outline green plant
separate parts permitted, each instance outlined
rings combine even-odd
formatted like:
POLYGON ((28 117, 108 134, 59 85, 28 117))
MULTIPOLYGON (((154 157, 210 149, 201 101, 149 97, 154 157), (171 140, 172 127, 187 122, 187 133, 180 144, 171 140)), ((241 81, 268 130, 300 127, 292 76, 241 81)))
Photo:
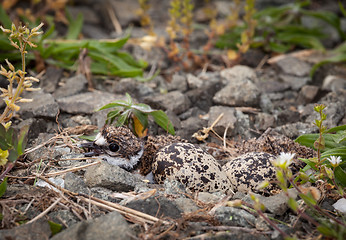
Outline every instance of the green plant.
POLYGON ((43 24, 41 24, 31 30, 25 26, 16 27, 13 23, 11 29, 7 29, 0 26, 1 30, 9 35, 9 40, 12 46, 17 49, 20 53, 22 66, 20 70, 15 70, 15 67, 6 59, 9 70, 6 70, 2 65, 1 67, 0 74, 6 77, 8 81, 8 85, 7 89, 1 88, 2 93, 0 96, 5 101, 6 105, 5 109, 0 116, 0 165, 3 166, 7 163, 7 166, 0 176, 1 180, 7 172, 11 170, 19 156, 24 153, 26 142, 26 138, 28 130, 27 126, 23 127, 19 132, 10 126, 11 124, 10 120, 14 113, 21 108, 17 104, 21 102, 29 102, 33 99, 25 99, 20 96, 25 91, 34 91, 39 89, 32 87, 33 82, 38 82, 39 80, 33 77, 27 77, 26 68, 26 63, 25 58, 27 53, 26 49, 28 45, 31 47, 37 47, 30 39, 43 33, 39 31, 43 24))
POLYGON ((148 4, 148 0, 138 0, 139 6, 140 4, 140 9, 136 11, 137 15, 139 16, 141 20, 140 19, 141 26, 147 28, 149 35, 155 35, 152 21, 150 16, 148 13, 149 10, 151 6, 148 4))
MULTIPOLYGON (((82 49, 87 49, 87 54, 91 59, 90 71, 94 74, 109 75, 124 77, 137 77, 142 80, 143 70, 147 65, 147 63, 143 61, 136 61, 130 54, 120 51, 129 38, 129 35, 123 38, 116 40, 111 39, 107 40, 94 40, 96 39, 80 40, 77 39, 81 32, 83 21, 82 15, 78 15, 76 19, 74 19, 67 13, 68 27, 65 39, 54 39, 57 34, 55 30, 55 25, 53 19, 46 17, 49 27, 43 35, 36 39, 37 51, 39 52, 39 56, 44 59, 46 63, 58 66, 69 70, 76 71, 78 68, 78 59, 82 49)), ((5 54, 1 54, 0 58, 0 62, 4 61, 6 58, 15 61, 20 60, 15 52, 15 48, 6 42, 4 37, 0 34, 0 50, 5 54)), ((0 5, 0 21, 4 23, 8 24, 9 18, 0 5)), ((30 61, 36 58, 34 54, 28 53, 28 60, 30 61)))
POLYGON ((328 178, 338 189, 341 194, 346 186, 346 125, 335 127, 327 130, 323 125, 323 121, 327 118, 323 111, 325 107, 324 105, 318 105, 313 109, 320 114, 320 119, 315 121, 315 125, 319 128, 319 134, 305 134, 298 137, 295 141, 305 146, 313 148, 317 151, 317 157, 308 159, 300 159, 308 165, 301 171, 305 172, 309 169, 313 169, 316 173, 310 176, 310 181, 315 181, 318 179, 328 178), (333 159, 338 156, 343 161, 336 165, 333 163, 333 159))
POLYGON ((165 113, 161 110, 154 110, 149 106, 145 104, 141 103, 134 103, 130 95, 126 92, 127 101, 119 100, 101 107, 98 111, 111 108, 115 108, 107 114, 107 119, 106 123, 112 124, 116 119, 116 126, 128 125, 126 126, 132 125, 135 133, 139 136, 145 136, 148 126, 148 117, 152 116, 154 120, 157 124, 168 132, 173 135, 175 134, 174 128, 171 122, 165 113))
MULTIPOLYGON (((304 1, 277 7, 270 7, 253 14, 253 18, 257 23, 253 39, 250 45, 251 48, 261 47, 267 51, 282 53, 292 50, 297 46, 307 48, 312 48, 320 50, 324 50, 324 47, 321 42, 322 39, 328 37, 319 30, 321 29, 304 27, 301 22, 302 16, 307 16, 324 21, 336 29, 342 39, 346 38, 346 34, 342 31, 340 19, 336 14, 326 11, 313 11, 304 9, 311 3, 308 1, 304 1)), ((242 41, 241 36, 247 28, 247 24, 243 23, 242 25, 238 25, 233 28, 231 28, 229 32, 222 36, 216 44, 217 47, 222 48, 229 48, 238 50, 237 45, 242 41)))

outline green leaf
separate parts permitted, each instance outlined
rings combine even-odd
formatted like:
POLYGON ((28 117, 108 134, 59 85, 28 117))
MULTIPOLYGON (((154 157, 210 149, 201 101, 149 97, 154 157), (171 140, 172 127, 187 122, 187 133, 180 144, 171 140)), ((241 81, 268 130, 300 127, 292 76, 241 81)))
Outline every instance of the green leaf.
POLYGON ((126 101, 121 100, 117 100, 119 101, 116 101, 112 103, 107 104, 98 109, 97 111, 103 110, 111 108, 120 107, 129 107, 129 106, 126 101))
POLYGON ((306 193, 308 194, 299 194, 299 195, 304 201, 307 205, 311 206, 315 206, 317 203, 316 201, 310 192, 306 193))
POLYGON ((344 170, 339 166, 338 166, 335 168, 334 175, 337 181, 338 182, 343 186, 341 187, 346 187, 346 174, 344 170))
POLYGON ((48 223, 49 223, 52 234, 52 236, 53 236, 58 233, 62 230, 62 225, 54 222, 52 221, 48 221, 48 223))
POLYGON ((315 64, 311 69, 310 73, 310 77, 312 78, 317 69, 323 65, 324 65, 328 63, 336 63, 345 62, 346 60, 346 54, 345 52, 341 52, 325 60, 321 61, 320 62, 315 64))
POLYGON ((82 14, 80 12, 78 15, 76 19, 74 21, 71 15, 70 15, 67 10, 66 14, 67 13, 66 15, 69 21, 67 35, 66 34, 66 39, 77 39, 82 29, 84 18, 82 14))
POLYGON ((175 132, 173 124, 171 122, 166 114, 161 110, 157 110, 149 113, 152 117, 153 116, 155 122, 161 127, 167 131, 172 135, 175 135, 175 132))
POLYGON ((0 198, 3 196, 6 191, 7 187, 7 179, 8 179, 6 176, 0 185, 0 198))
POLYGON ((318 231, 324 236, 334 236, 334 232, 333 232, 332 228, 324 225, 319 225, 317 228, 318 231))
POLYGON ((106 123, 113 123, 114 119, 118 116, 120 115, 121 111, 120 109, 115 109, 117 110, 111 111, 107 114, 107 118, 106 123))
POLYGON ((148 126, 148 115, 140 111, 136 110, 134 110, 133 113, 137 118, 140 122, 143 127, 143 132, 148 126))
POLYGON ((295 212, 297 212, 298 206, 298 204, 296 200, 290 197, 288 200, 288 206, 295 212))
POLYGON ((342 125, 340 126, 334 127, 327 130, 326 133, 338 132, 339 131, 346 130, 346 125, 342 125))
POLYGON ((94 141, 96 137, 96 135, 89 136, 83 135, 81 136, 78 137, 78 138, 89 141, 94 141))
POLYGON ((5 128, 1 123, 0 126, 0 149, 3 150, 7 150, 11 148, 12 146, 11 142, 9 142, 6 136, 7 136, 7 132, 5 128))
POLYGON ((128 122, 129 117, 131 112, 130 111, 129 109, 128 109, 124 111, 120 116, 117 121, 116 126, 122 126, 127 122, 128 122))
POLYGON ((18 143, 16 147, 17 152, 19 156, 23 154, 26 146, 27 140, 27 136, 29 128, 29 126, 27 125, 23 127, 20 130, 19 134, 17 135, 18 139, 18 143))

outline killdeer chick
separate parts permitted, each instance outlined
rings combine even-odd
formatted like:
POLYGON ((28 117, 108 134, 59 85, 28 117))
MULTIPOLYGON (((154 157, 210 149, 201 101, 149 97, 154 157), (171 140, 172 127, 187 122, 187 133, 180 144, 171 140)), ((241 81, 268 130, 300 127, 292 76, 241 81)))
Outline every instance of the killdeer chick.
POLYGON ((90 144, 84 144, 81 146, 93 151, 86 153, 87 156, 99 155, 102 159, 106 160, 109 164, 116 165, 128 171, 139 171, 143 176, 152 173, 157 183, 162 184, 165 179, 176 180, 180 182, 193 191, 207 191, 211 192, 222 191, 226 192, 233 189, 232 185, 226 174, 218 163, 214 158, 199 147, 185 141, 178 137, 161 135, 159 136, 149 136, 143 139, 138 138, 127 128, 123 127, 105 126, 96 137, 94 142, 90 144))

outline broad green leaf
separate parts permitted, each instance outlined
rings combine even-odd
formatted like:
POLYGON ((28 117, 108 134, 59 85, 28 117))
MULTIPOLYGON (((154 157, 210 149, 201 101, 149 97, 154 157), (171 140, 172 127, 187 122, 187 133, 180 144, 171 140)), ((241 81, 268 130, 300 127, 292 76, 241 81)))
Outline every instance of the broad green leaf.
POLYGON ((96 111, 98 111, 111 108, 120 107, 127 107, 129 106, 126 101, 120 100, 117 101, 112 103, 107 104, 103 106, 96 111))
POLYGON ((143 131, 148 128, 148 115, 140 111, 136 110, 134 110, 133 113, 135 116, 139 121, 143 128, 143 131))
POLYGON ((8 150, 9 149, 12 147, 11 141, 9 142, 6 136, 7 136, 7 132, 5 128, 1 123, 0 126, 0 149, 4 150, 8 150))
POLYGON ((339 131, 346 130, 346 125, 342 125, 340 126, 334 127, 327 130, 326 133, 330 133, 339 131))
POLYGON ((175 135, 175 132, 173 124, 171 122, 166 114, 161 110, 156 110, 156 111, 149 113, 152 117, 153 116, 155 122, 160 126, 167 131, 172 135, 175 135))
POLYGON ((123 126, 127 121, 128 123, 129 116, 130 118, 130 113, 131 113, 129 109, 128 109, 124 111, 120 116, 117 121, 116 126, 123 126))
POLYGON ((322 158, 327 158, 331 156, 339 156, 344 160, 346 160, 346 146, 343 146, 339 147, 333 148, 323 152, 321 155, 322 158))
POLYGON ((3 196, 6 191, 7 187, 7 179, 8 179, 6 176, 0 185, 0 198, 3 196))

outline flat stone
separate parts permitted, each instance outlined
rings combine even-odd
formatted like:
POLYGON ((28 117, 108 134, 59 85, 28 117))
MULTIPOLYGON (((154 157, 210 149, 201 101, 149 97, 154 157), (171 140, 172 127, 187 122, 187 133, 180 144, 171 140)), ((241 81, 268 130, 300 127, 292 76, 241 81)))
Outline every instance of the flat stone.
POLYGON ((279 79, 286 83, 290 85, 290 86, 293 90, 297 90, 301 89, 304 85, 308 84, 311 80, 310 77, 298 76, 291 75, 285 74, 279 74, 279 79))
POLYGON ((260 91, 254 82, 258 81, 254 70, 248 67, 244 66, 236 66, 230 69, 226 69, 221 72, 221 76, 227 80, 227 85, 215 94, 213 101, 217 104, 229 106, 259 106, 259 101, 260 91))
POLYGON ((148 97, 144 99, 145 103, 146 103, 152 107, 152 108, 157 109, 170 110, 176 114, 179 114, 184 112, 189 109, 191 103, 188 97, 179 91, 171 91, 170 93, 157 95, 152 97, 148 97))
POLYGON ((51 94, 42 92, 43 91, 39 91, 35 92, 30 92, 25 94, 24 98, 34 99, 33 100, 32 102, 24 103, 20 103, 20 107, 21 107, 18 113, 20 114, 22 118, 26 119, 27 118, 38 117, 51 118, 55 119, 55 118, 58 113, 59 107, 53 96, 51 94))
POLYGON ((306 62, 294 57, 290 56, 287 56, 283 58, 276 62, 276 66, 282 73, 290 75, 300 77, 308 76, 310 72, 311 68, 311 66, 307 63, 306 62))
MULTIPOLYGON (((135 235, 130 226, 122 215, 115 211, 100 217, 80 222, 53 236, 51 239, 54 240, 58 240, 62 239, 67 240, 76 240, 80 239, 89 240, 118 240, 127 239, 135 235)), ((36 239, 42 239, 41 237, 36 239)))
POLYGON ((89 192, 86 183, 84 182, 82 177, 76 175, 76 174, 69 172, 71 173, 66 173, 64 180, 65 180, 64 183, 65 189, 76 193, 89 194, 89 192))
POLYGON ((339 92, 341 89, 346 90, 346 79, 341 77, 332 75, 329 75, 325 77, 323 81, 322 90, 337 92, 339 92))
POLYGON ((186 91, 188 86, 187 83, 186 77, 184 75, 180 75, 176 73, 174 74, 173 75, 171 81, 167 83, 167 90, 169 91, 178 90, 182 92, 184 92, 186 91))
POLYGON ((90 187, 103 187, 114 191, 121 192, 126 192, 135 190, 136 185, 141 184, 141 180, 139 179, 129 172, 117 166, 111 165, 106 162, 102 161, 101 164, 87 168, 84 176, 86 184, 90 187))
POLYGON ((67 79, 65 83, 54 92, 53 96, 56 98, 61 98, 70 96, 75 95, 85 90, 88 82, 84 75, 81 75, 81 74, 67 79))
POLYGON ((255 71, 251 68, 247 66, 239 65, 235 66, 234 67, 225 69, 220 72, 221 77, 222 77, 228 81, 228 83, 230 83, 245 80, 243 79, 247 79, 253 82, 255 82, 257 77, 255 71))
POLYGON ((221 114, 223 114, 223 117, 214 125, 213 129, 221 136, 223 136, 225 129, 228 128, 227 132, 227 136, 233 136, 235 133, 235 129, 237 121, 236 115, 236 111, 234 108, 222 106, 214 106, 212 107, 211 107, 209 112, 208 115, 209 115, 208 126, 211 126, 220 115, 221 114))
POLYGON ((199 78, 189 73, 187 76, 187 82, 188 86, 190 89, 199 88, 203 86, 203 81, 199 78))
POLYGON ((40 82, 40 86, 45 92, 49 93, 53 93, 56 89, 59 81, 62 76, 63 70, 62 68, 58 68, 49 66, 46 68, 46 72, 43 78, 40 82))
MULTIPOLYGON (((311 85, 306 85, 301 88, 301 89, 298 96, 297 102, 301 104, 305 104, 309 103, 313 101, 317 95, 320 87, 311 85)), ((346 80, 345 83, 346 85, 346 80)))
POLYGON ((161 216, 169 217, 175 219, 177 219, 181 217, 182 212, 178 206, 176 205, 174 201, 171 201, 164 197, 150 197, 143 200, 141 199, 132 201, 125 205, 125 206, 150 215, 158 217, 163 217, 161 216))
POLYGON ((262 131, 264 131, 268 129, 268 128, 275 127, 275 118, 272 114, 264 113, 258 113, 256 117, 255 124, 256 129, 262 131))
POLYGON ((222 223, 222 225, 234 226, 247 227, 253 227, 255 223, 256 218, 251 214, 244 210, 240 208, 228 207, 223 206, 218 208, 217 208, 214 214, 215 218, 222 223))
MULTIPOLYGON (((254 194, 259 200, 266 208, 269 212, 279 216, 285 214, 289 207, 288 204, 288 198, 284 192, 279 192, 281 193, 272 196, 266 197, 258 194, 254 194)), ((288 189, 288 193, 291 198, 296 199, 298 195, 298 193, 296 189, 288 189)))
POLYGON ((88 92, 62 98, 58 99, 57 101, 61 110, 70 113, 74 114, 79 113, 91 114, 92 113, 99 108, 103 106, 116 100, 126 100, 125 96, 121 95, 117 95, 105 92, 94 91, 92 92, 88 92))
POLYGON ((21 240, 42 239, 48 239, 51 235, 51 231, 49 223, 46 220, 42 219, 38 219, 38 220, 32 223, 28 224, 23 224, 11 229, 4 229, 0 230, 0 239, 11 239, 21 240))

